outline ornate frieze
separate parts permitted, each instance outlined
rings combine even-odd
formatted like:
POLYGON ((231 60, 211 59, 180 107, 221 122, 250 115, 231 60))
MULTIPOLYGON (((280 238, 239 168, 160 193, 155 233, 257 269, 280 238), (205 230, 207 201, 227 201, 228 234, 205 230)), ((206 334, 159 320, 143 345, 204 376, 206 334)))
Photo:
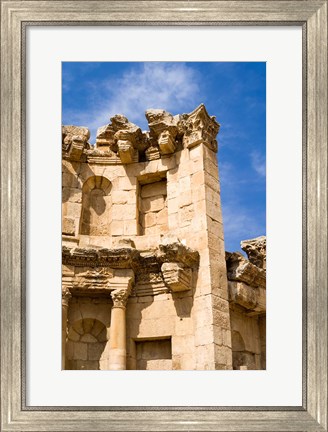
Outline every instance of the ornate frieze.
POLYGON ((76 290, 90 290, 105 291, 110 290, 110 279, 113 278, 113 270, 107 267, 101 268, 92 268, 84 272, 78 273, 75 276, 72 283, 72 288, 76 290))
POLYGON ((171 242, 167 240, 156 249, 147 252, 135 250, 133 242, 125 239, 124 247, 109 249, 74 248, 70 249, 64 246, 62 252, 63 264, 71 266, 75 271, 69 281, 70 287, 73 291, 103 292, 116 290, 115 283, 119 283, 118 272, 133 272, 136 276, 136 287, 134 291, 136 295, 152 295, 165 292, 169 289, 173 291, 189 290, 191 282, 191 268, 197 267, 199 263, 199 254, 178 241, 171 242))

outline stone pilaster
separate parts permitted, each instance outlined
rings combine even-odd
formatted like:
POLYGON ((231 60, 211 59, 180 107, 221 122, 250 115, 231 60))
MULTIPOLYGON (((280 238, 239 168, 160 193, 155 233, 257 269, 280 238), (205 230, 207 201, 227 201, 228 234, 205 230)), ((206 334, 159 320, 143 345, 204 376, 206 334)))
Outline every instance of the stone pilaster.
POLYGON ((111 320, 109 346, 110 348, 108 370, 126 370, 126 304, 134 282, 134 274, 132 270, 121 270, 119 275, 113 277, 110 281, 110 286, 113 290, 111 294, 113 301, 113 305, 111 315, 111 320))
POLYGON ((70 299, 72 296, 69 289, 67 287, 63 287, 62 292, 62 370, 65 370, 66 348, 67 326, 68 311, 68 307, 70 299))

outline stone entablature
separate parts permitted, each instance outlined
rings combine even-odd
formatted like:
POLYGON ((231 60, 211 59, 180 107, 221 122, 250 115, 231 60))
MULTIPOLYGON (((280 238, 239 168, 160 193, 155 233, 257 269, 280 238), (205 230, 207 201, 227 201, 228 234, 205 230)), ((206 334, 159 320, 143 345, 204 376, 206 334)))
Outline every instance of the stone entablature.
POLYGON ((109 249, 101 248, 97 249, 69 248, 63 245, 62 252, 62 263, 65 267, 64 277, 65 283, 65 293, 68 289, 74 293, 82 293, 91 295, 102 294, 115 290, 115 280, 119 280, 125 270, 133 275, 133 282, 129 290, 129 296, 135 282, 134 295, 140 295, 147 285, 159 284, 162 289, 147 291, 146 295, 155 295, 165 292, 190 290, 192 286, 192 271, 199 266, 199 253, 178 242, 170 243, 166 242, 155 249, 144 254, 133 247, 124 247, 109 249))

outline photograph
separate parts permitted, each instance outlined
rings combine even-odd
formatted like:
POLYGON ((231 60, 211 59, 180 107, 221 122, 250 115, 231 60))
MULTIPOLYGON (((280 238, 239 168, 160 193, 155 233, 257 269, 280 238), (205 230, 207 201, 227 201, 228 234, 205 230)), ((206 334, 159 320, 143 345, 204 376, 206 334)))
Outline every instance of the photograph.
POLYGON ((266 62, 72 62, 64 61, 62 68, 62 370, 266 370, 266 62))
POLYGON ((130 0, 64 0, 22 1, 0 0, 1 8, 1 168, 0 221, 1 225, 0 402, 0 431, 87 432, 328 432, 327 400, 328 200, 328 129, 327 44, 328 0, 130 0))

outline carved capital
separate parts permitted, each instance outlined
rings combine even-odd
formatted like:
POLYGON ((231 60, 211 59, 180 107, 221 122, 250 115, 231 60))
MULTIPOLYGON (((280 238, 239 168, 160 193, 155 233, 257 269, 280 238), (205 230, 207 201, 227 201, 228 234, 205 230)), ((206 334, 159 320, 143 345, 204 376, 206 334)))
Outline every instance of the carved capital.
POLYGON ((134 273, 130 270, 126 270, 125 274, 114 276, 110 281, 110 288, 114 290, 110 293, 113 300, 114 306, 112 307, 125 308, 127 301, 132 289, 134 282, 134 273))
POLYGON ((71 299, 72 295, 69 289, 70 288, 64 287, 62 289, 62 306, 67 307, 68 307, 69 301, 71 299))
POLYGON ((171 263, 163 263, 161 269, 165 283, 169 287, 171 291, 175 292, 184 291, 191 289, 192 276, 192 272, 191 268, 186 268, 182 265, 178 263, 173 262, 171 263))
POLYGON ((185 148, 191 148, 201 143, 203 143, 209 148, 215 152, 217 151, 217 144, 216 137, 219 131, 220 126, 216 121, 214 116, 209 116, 204 105, 202 104, 195 109, 192 113, 190 113, 185 125, 186 129, 183 139, 183 144, 185 148))

